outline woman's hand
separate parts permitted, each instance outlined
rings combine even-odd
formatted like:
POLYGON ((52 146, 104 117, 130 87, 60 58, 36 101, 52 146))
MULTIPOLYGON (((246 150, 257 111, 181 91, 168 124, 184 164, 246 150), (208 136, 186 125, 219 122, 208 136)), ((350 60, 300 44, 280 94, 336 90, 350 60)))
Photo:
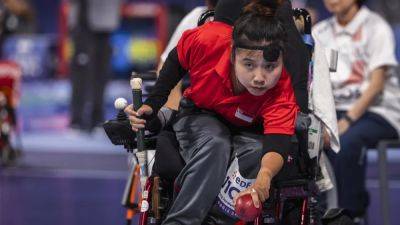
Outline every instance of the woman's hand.
POLYGON ((349 128, 350 127, 350 123, 346 120, 345 119, 341 119, 338 121, 338 125, 339 135, 340 135, 344 134, 349 128))
POLYGON ((241 195, 251 194, 253 202, 256 208, 260 207, 261 203, 265 202, 269 197, 269 193, 271 180, 272 179, 269 171, 261 169, 258 174, 255 183, 245 190, 236 195, 234 199, 234 203, 235 205, 237 200, 241 195))
POLYGON ((330 137, 328 131, 326 127, 323 127, 323 147, 326 148, 330 148, 330 137))
POLYGON ((150 115, 153 113, 153 109, 150 106, 146 105, 141 105, 143 106, 139 108, 137 112, 133 110, 133 106, 132 104, 128 106, 127 106, 124 111, 127 115, 129 120, 132 127, 132 130, 136 132, 140 129, 145 128, 146 120, 138 118, 144 115, 150 115))

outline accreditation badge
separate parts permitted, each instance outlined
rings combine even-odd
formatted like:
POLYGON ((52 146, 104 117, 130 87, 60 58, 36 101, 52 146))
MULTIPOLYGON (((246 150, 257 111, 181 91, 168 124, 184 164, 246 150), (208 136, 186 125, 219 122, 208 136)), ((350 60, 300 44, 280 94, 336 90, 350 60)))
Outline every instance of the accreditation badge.
POLYGON ((239 168, 238 158, 236 156, 231 163, 226 176, 225 180, 217 198, 217 205, 224 213, 233 218, 238 218, 235 212, 235 208, 233 202, 233 198, 240 192, 245 190, 255 182, 255 179, 247 179, 243 177, 240 173, 239 168))

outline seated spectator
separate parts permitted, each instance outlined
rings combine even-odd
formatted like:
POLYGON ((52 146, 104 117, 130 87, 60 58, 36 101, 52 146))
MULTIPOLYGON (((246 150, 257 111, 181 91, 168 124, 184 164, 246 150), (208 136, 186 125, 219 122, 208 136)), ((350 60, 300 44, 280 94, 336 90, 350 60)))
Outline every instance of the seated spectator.
POLYGON ((339 206, 347 209, 355 217, 364 217, 369 203, 369 199, 365 184, 366 170, 366 150, 376 145, 380 140, 397 138, 400 127, 400 107, 399 103, 400 91, 389 72, 397 63, 395 56, 395 44, 392 31, 386 21, 363 5, 364 0, 324 0, 325 6, 334 16, 317 24, 313 30, 313 37, 328 50, 335 49, 339 53, 336 73, 331 74, 331 78, 337 111, 341 150, 338 154, 331 157, 336 175, 339 198, 339 206))

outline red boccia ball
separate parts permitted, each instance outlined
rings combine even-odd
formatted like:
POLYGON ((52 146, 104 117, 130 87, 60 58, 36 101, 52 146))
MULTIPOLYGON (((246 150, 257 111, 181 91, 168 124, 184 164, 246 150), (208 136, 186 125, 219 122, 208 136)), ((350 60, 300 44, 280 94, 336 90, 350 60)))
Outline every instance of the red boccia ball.
POLYGON ((261 213, 262 211, 262 207, 256 208, 254 204, 252 199, 251 194, 247 194, 238 198, 235 205, 235 212, 239 217, 242 220, 246 222, 250 222, 255 220, 261 213))

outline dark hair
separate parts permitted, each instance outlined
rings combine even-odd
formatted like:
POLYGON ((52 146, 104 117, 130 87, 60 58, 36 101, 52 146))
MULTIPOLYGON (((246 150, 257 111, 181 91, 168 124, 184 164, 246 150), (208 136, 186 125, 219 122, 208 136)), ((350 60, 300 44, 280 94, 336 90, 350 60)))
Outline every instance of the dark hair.
POLYGON ((283 48, 283 44, 286 39, 286 33, 283 24, 279 21, 275 15, 275 7, 270 7, 269 5, 260 3, 263 1, 254 1, 244 8, 243 12, 234 25, 233 34, 233 42, 234 46, 248 46, 255 45, 254 42, 258 43, 266 41, 271 42, 278 45, 283 48))
POLYGON ((245 7, 249 2, 249 0, 219 0, 218 3, 215 8, 215 13, 214 20, 216 21, 223 22, 229 25, 234 25, 234 23, 240 15, 242 11, 243 7, 245 7))
POLYGON ((356 2, 358 6, 359 7, 360 7, 364 4, 366 0, 357 0, 356 2))
POLYGON ((207 0, 208 4, 213 7, 215 7, 217 5, 218 1, 219 0, 207 0))

